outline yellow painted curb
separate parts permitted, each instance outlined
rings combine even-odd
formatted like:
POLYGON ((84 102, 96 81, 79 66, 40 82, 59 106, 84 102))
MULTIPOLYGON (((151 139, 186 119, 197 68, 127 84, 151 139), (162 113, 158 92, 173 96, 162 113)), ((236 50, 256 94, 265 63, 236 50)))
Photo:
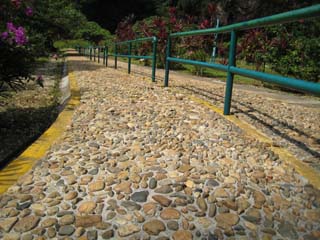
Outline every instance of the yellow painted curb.
POLYGON ((18 157, 7 165, 7 166, 0 171, 0 194, 5 192, 9 187, 16 183, 19 178, 20 177, 30 170, 37 161, 44 157, 46 153, 50 148, 62 135, 72 120, 72 116, 76 106, 80 103, 80 92, 75 79, 74 73, 70 72, 68 75, 70 83, 71 97, 67 104, 65 108, 59 115, 55 122, 51 126, 48 130, 47 130, 30 146, 18 157))
POLYGON ((311 167, 306 164, 293 156, 292 154, 285 149, 281 147, 277 147, 273 146, 273 141, 266 135, 247 123, 242 121, 233 115, 223 115, 223 110, 202 99, 192 96, 188 96, 189 99, 202 105, 212 110, 217 113, 224 118, 233 123, 243 130, 249 137, 256 139, 261 142, 269 144, 272 151, 279 155, 280 159, 293 166, 298 173, 307 179, 308 179, 311 184, 318 189, 320 189, 320 174, 311 167))

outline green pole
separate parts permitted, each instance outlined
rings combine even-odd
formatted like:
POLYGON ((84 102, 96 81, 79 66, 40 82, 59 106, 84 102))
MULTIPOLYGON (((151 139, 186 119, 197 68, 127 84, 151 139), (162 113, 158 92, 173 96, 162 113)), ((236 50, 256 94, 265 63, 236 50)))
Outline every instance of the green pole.
POLYGON ((106 46, 106 59, 105 64, 107 68, 108 65, 108 46, 106 46))
POLYGON ((115 55, 114 53, 115 57, 114 55, 115 63, 114 68, 117 69, 117 44, 115 44, 115 55))
POLYGON ((233 82, 234 74, 230 71, 230 67, 232 67, 236 65, 236 52, 237 38, 235 30, 231 31, 231 37, 229 51, 228 70, 227 77, 227 81, 225 93, 224 108, 224 115, 230 115, 231 100, 232 98, 233 82))
POLYGON ((103 65, 105 65, 106 55, 106 45, 103 49, 103 65))
POLYGON ((98 56, 97 54, 98 59, 98 63, 100 63, 100 47, 97 48, 98 52, 98 56))
POLYGON ((152 66, 152 82, 155 82, 156 67, 157 49, 157 42, 159 40, 155 37, 154 36, 153 43, 153 51, 152 66))
POLYGON ((165 71, 165 75, 164 86, 167 87, 168 87, 169 77, 169 73, 170 63, 168 59, 169 56, 170 58, 171 48, 171 39, 169 35, 167 42, 166 54, 166 58, 165 71))
POLYGON ((131 72, 131 54, 132 46, 132 42, 129 42, 128 45, 128 74, 132 73, 131 72))
POLYGON ((94 61, 96 61, 96 47, 93 47, 94 53, 94 61))
POLYGON ((90 48, 90 59, 92 62, 92 46, 88 47, 90 48))

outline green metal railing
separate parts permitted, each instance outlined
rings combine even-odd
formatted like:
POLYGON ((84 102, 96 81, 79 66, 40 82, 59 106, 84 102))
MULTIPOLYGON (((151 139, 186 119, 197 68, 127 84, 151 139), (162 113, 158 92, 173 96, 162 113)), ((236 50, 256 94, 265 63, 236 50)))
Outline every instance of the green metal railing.
POLYGON ((320 96, 320 84, 306 81, 298 79, 275 75, 236 67, 236 56, 237 32, 241 30, 245 30, 258 27, 263 27, 269 25, 279 24, 320 16, 320 4, 318 4, 310 7, 274 15, 249 21, 243 22, 221 27, 201 30, 173 33, 169 35, 167 43, 164 86, 168 88, 169 80, 170 62, 175 62, 211 68, 227 72, 227 79, 224 104, 224 115, 229 115, 230 113, 233 85, 233 80, 235 74, 263 81, 275 84, 320 96), (173 57, 171 57, 171 49, 172 39, 180 37, 205 35, 210 34, 216 34, 219 33, 230 33, 231 35, 229 53, 228 65, 225 65, 185 59, 173 57))
POLYGON ((89 58, 92 61, 98 61, 98 63, 100 63, 102 57, 102 63, 106 66, 108 66, 108 56, 112 56, 112 54, 108 54, 108 46, 100 47, 102 46, 97 46, 81 47, 76 46, 75 48, 79 53, 79 54, 89 58))
POLYGON ((114 53, 109 53, 109 46, 100 47, 102 46, 91 46, 86 48, 76 47, 76 50, 82 55, 87 57, 91 60, 96 61, 100 64, 101 54, 102 52, 102 59, 103 63, 107 68, 108 64, 108 60, 109 56, 113 56, 115 61, 114 68, 117 69, 118 57, 128 58, 128 73, 131 74, 131 59, 148 59, 152 60, 152 73, 151 77, 153 82, 155 82, 156 67, 157 51, 157 47, 158 39, 155 37, 150 37, 146 38, 140 38, 138 39, 114 43, 114 53), (132 55, 133 44, 139 42, 144 42, 147 41, 152 41, 152 55, 149 56, 145 55, 132 55), (118 53, 118 47, 121 45, 127 45, 128 49, 127 54, 122 54, 118 53))
POLYGON ((128 58, 128 72, 130 75, 131 71, 131 59, 148 59, 152 60, 152 74, 151 79, 152 77, 152 82, 155 82, 156 66, 156 61, 157 55, 156 57, 157 51, 157 47, 158 39, 155 37, 149 37, 145 38, 141 38, 133 40, 126 41, 120 42, 115 43, 114 48, 114 54, 113 54, 115 62, 114 66, 115 70, 117 67, 117 63, 118 57, 121 57, 128 58), (151 41, 152 43, 152 55, 149 56, 145 55, 132 55, 132 52, 133 44, 139 42, 144 42, 147 41, 151 41), (118 47, 121 45, 127 45, 127 54, 122 54, 118 53, 118 47))

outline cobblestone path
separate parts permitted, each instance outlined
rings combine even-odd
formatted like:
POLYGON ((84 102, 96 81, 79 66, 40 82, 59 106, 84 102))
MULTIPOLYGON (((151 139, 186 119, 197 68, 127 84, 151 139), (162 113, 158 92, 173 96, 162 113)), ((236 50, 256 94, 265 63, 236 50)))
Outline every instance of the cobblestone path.
MULTIPOLYGON (((319 98, 312 98, 289 94, 265 88, 261 88, 253 86, 235 84, 233 92, 233 97, 231 109, 231 113, 254 126, 270 137, 275 145, 286 148, 299 159, 303 162, 309 165, 320 174, 320 125, 318 122, 320 118, 320 102, 319 98)), ((201 98, 223 109, 224 99, 225 91, 224 93, 225 82, 220 81, 209 78, 186 75, 171 70, 169 86, 187 94, 201 98)), ((133 72, 150 77, 150 68, 141 66, 133 65, 133 72)), ((164 70, 158 69, 157 76, 159 83, 163 85, 164 74, 164 70)), ((118 66, 126 69, 127 65, 119 61, 118 66)))
MULTIPOLYGON (((88 61, 81 57, 69 57, 69 70, 74 72, 81 91, 81 103, 74 115, 73 122, 63 137, 35 167, 4 194, 0 195, 0 238, 8 239, 178 239, 320 239, 320 192, 311 185, 291 167, 270 150, 270 146, 248 136, 240 129, 214 112, 179 93, 145 81, 141 77, 127 74, 122 71, 104 67, 88 61)), ((250 102, 250 96, 242 96, 250 102)), ((205 84, 197 87, 205 88, 205 84)))

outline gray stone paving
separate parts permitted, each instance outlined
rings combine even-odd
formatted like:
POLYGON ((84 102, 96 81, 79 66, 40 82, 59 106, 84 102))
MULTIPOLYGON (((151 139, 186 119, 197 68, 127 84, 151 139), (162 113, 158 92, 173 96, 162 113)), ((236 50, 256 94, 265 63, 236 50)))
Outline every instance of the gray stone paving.
MULTIPOLYGON (((246 85, 234 84, 231 113, 243 120, 253 125, 271 138, 275 145, 281 146, 286 148, 299 159, 313 168, 320 173, 320 126, 319 122, 320 116, 320 99, 315 97, 296 95, 298 94, 287 93, 260 87, 246 85)), ((170 71, 170 79, 169 83, 170 87, 205 100, 223 109, 224 99, 225 91, 224 93, 225 82, 210 78, 193 76, 173 71, 170 71)), ((150 76, 150 68, 141 66, 133 65, 133 71, 148 77, 150 76)), ((162 84, 165 72, 161 69, 157 69, 157 77, 159 84, 162 84)), ((119 61, 118 66, 126 69, 127 65, 119 61)))
POLYGON ((80 57, 71 57, 69 69, 74 70, 81 90, 81 104, 75 112, 72 124, 66 132, 61 142, 53 147, 47 156, 6 193, 0 196, 0 238, 11 239, 182 239, 320 239, 320 191, 314 188, 302 177, 270 150, 270 146, 262 144, 246 135, 238 128, 217 114, 179 94, 142 80, 140 76, 130 76, 125 73, 91 63, 80 57))

